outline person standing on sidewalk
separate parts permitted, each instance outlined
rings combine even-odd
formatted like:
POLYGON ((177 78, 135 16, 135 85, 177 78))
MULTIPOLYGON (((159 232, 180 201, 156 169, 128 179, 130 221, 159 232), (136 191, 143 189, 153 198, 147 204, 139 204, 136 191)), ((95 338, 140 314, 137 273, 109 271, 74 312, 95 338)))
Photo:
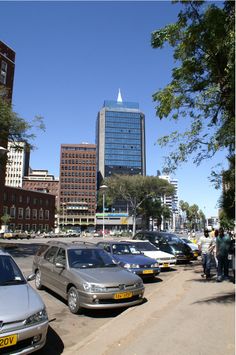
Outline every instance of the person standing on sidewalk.
POLYGON ((206 228, 204 231, 204 236, 200 237, 198 245, 201 252, 202 261, 203 269, 203 274, 201 275, 203 278, 206 277, 206 279, 210 279, 211 260, 212 256, 210 250, 209 252, 209 247, 211 244, 212 240, 213 239, 209 237, 209 232, 206 228))
POLYGON ((229 270, 229 262, 228 258, 230 246, 231 239, 230 239, 229 235, 225 235, 224 230, 221 226, 219 229, 219 234, 217 238, 216 239, 216 254, 218 262, 217 275, 217 282, 221 282, 224 279, 229 279, 229 274, 228 276, 229 270))

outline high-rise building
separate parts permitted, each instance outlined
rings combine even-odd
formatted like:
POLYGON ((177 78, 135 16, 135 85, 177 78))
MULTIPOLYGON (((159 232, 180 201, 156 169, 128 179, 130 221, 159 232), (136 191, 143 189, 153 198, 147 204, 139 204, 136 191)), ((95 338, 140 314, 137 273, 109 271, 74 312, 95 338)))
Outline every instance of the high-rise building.
POLYGON ((135 102, 123 102, 121 95, 119 90, 117 101, 105 101, 103 107, 99 112, 97 117, 96 134, 97 153, 98 181, 99 185, 104 178, 116 174, 122 174, 133 175, 137 174, 146 175, 145 144, 145 117, 139 108, 139 104, 135 102))
POLYGON ((5 183, 7 186, 18 187, 22 187, 23 177, 27 175, 28 175, 29 164, 30 150, 29 145, 24 142, 8 142, 8 151, 7 156, 8 156, 6 168, 6 178, 5 183))
POLYGON ((174 179, 172 178, 168 175, 159 175, 158 177, 161 179, 167 180, 170 184, 174 186, 175 191, 173 196, 169 196, 165 195, 164 198, 164 204, 166 204, 172 212, 178 213, 179 206, 178 187, 178 179, 174 179))
POLYGON ((0 85, 4 87, 6 90, 6 96, 10 101, 12 100, 13 84, 14 79, 15 61, 15 53, 11 48, 1 41, 0 42, 0 85))
POLYGON ((96 144, 81 143, 83 144, 61 144, 60 165, 60 177, 59 198, 60 212, 59 225, 67 228, 79 227, 82 229, 95 225, 96 201, 96 194, 97 186, 96 179, 97 175, 96 168, 96 144))

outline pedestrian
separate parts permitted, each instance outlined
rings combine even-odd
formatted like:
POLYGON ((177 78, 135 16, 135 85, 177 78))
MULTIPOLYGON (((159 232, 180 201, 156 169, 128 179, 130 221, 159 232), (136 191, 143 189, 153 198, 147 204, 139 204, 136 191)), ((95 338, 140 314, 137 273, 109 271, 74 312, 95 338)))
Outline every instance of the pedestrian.
POLYGON ((218 262, 217 275, 217 282, 220 282, 224 280, 222 279, 229 279, 229 262, 228 258, 230 246, 231 239, 229 235, 225 235, 224 230, 221 226, 219 229, 219 234, 216 239, 216 254, 218 262))
POLYGON ((205 229, 204 232, 204 236, 200 237, 198 244, 199 249, 201 252, 202 263, 203 269, 203 274, 201 274, 202 277, 208 279, 212 278, 211 277, 210 273, 211 269, 211 258, 212 260, 211 252, 209 252, 209 248, 212 240, 213 239, 209 237, 209 233, 208 229, 205 229))

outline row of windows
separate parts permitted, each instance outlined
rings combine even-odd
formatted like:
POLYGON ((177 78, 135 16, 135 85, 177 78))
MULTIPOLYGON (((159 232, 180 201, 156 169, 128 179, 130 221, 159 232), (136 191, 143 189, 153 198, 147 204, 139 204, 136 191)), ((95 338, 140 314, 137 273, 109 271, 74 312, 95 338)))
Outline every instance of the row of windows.
MULTIPOLYGON (((107 138, 106 139, 106 143, 121 143, 119 144, 127 143, 127 139, 123 139, 118 137, 114 138, 109 138, 111 137, 107 138)), ((133 139, 132 137, 132 140, 129 136, 129 140, 128 140, 130 144, 138 144, 140 143, 140 139, 133 139)), ((122 138, 122 135, 121 136, 122 138)))
POLYGON ((114 144, 108 143, 110 144, 105 144, 105 149, 109 149, 113 148, 118 149, 133 149, 137 151, 141 151, 141 145, 139 144, 134 145, 126 144, 121 145, 119 144, 114 144))
POLYGON ((140 167, 141 169, 141 162, 128 161, 120 163, 122 162, 115 160, 107 160, 106 158, 105 163, 105 165, 108 165, 121 166, 122 169, 122 166, 127 167, 140 167))
POLYGON ((45 210, 41 209, 40 210, 34 209, 31 210, 29 207, 25 208, 26 209, 19 207, 20 208, 16 208, 15 206, 10 207, 4 206, 3 209, 4 216, 9 214, 11 218, 16 218, 21 219, 25 218, 26 219, 32 219, 30 218, 37 220, 35 219, 44 220, 42 219, 49 220, 50 215, 49 210, 45 210))
POLYGON ((81 166, 81 167, 74 165, 61 165, 61 170, 72 170, 87 171, 96 171, 96 167, 94 166, 81 166))
POLYGON ((75 172, 65 171, 63 172, 62 170, 61 175, 62 176, 69 176, 84 177, 88 177, 93 178, 91 177, 96 177, 96 174, 94 173, 87 173, 89 172, 83 173, 79 173, 75 172))
POLYGON ((83 164, 91 164, 89 165, 93 164, 92 165, 96 164, 96 160, 95 159, 91 160, 83 161, 85 160, 71 159, 62 159, 61 162, 61 164, 72 164, 76 165, 83 164))
POLYGON ((122 155, 129 156, 135 156, 140 157, 141 153, 142 152, 138 151, 130 149, 131 150, 123 149, 124 150, 120 149, 105 149, 105 153, 107 158, 109 158, 111 155, 115 155, 115 157, 124 156, 122 155))
POLYGON ((129 128, 140 129, 140 122, 132 122, 134 123, 123 122, 123 120, 114 122, 106 122, 106 128, 111 128, 115 129, 124 128, 129 128))
POLYGON ((132 156, 125 154, 124 155, 120 154, 106 154, 106 160, 114 160, 118 161, 118 160, 122 162, 123 163, 125 161, 140 161, 141 163, 141 159, 140 155, 136 155, 132 156))
POLYGON ((96 194, 95 192, 91 191, 77 191, 69 189, 68 190, 70 191, 62 190, 60 194, 66 196, 64 195, 71 196, 95 196, 96 194))
POLYGON ((62 178, 61 181, 61 183, 67 182, 76 183, 89 183, 93 184, 96 183, 96 179, 94 178, 83 179, 71 178, 62 178))
POLYGON ((140 113, 127 112, 111 111, 106 111, 106 116, 107 118, 112 117, 119 117, 124 118, 122 117, 133 118, 140 118, 140 113))
POLYGON ((140 140, 140 134, 129 132, 131 133, 125 134, 127 133, 117 132, 108 132, 110 133, 106 133, 106 140, 110 138, 118 138, 116 139, 122 138, 126 138, 126 142, 127 140, 128 139, 133 139, 140 140))
MULTIPOLYGON (((73 153, 64 153, 65 150, 77 151, 78 150, 84 150, 86 149, 82 149, 78 147, 70 148, 70 149, 66 147, 67 148, 63 147, 62 157, 69 158, 94 158, 94 154, 85 154, 77 153, 79 154, 73 153)), ((87 150, 95 151, 94 152, 97 150, 93 148, 87 150)))
POLYGON ((9 201, 12 202, 17 203, 17 202, 21 203, 25 203, 30 204, 32 201, 33 205, 35 205, 44 206, 42 205, 49 206, 49 200, 47 199, 44 200, 29 196, 16 195, 11 193, 9 194, 5 192, 4 191, 3 200, 5 202, 9 201))
POLYGON ((74 185, 66 184, 62 184, 61 187, 61 189, 65 189, 78 190, 89 190, 93 191, 95 190, 94 185, 74 185))

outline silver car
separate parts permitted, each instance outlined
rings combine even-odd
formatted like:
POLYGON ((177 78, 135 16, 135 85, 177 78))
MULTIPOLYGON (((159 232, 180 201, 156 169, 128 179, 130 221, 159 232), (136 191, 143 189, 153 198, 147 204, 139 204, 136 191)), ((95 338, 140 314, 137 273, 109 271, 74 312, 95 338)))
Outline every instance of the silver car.
MULTIPOLYGON (((46 338, 48 326, 48 318, 44 304, 38 293, 30 286, 12 257, 7 253, 0 249, 0 354, 29 354, 43 347, 46 341, 46 338)), ((33 275, 27 279, 29 280, 33 279, 33 275)))
POLYGON ((95 244, 82 242, 78 243, 51 241, 41 247, 34 258, 33 263, 33 271, 36 275, 35 282, 36 288, 40 289, 44 286, 50 289, 62 297, 67 300, 69 308, 72 313, 77 313, 81 308, 102 309, 124 307, 132 306, 141 303, 143 300, 144 286, 141 278, 122 268, 115 262, 107 252, 95 246, 95 244))

